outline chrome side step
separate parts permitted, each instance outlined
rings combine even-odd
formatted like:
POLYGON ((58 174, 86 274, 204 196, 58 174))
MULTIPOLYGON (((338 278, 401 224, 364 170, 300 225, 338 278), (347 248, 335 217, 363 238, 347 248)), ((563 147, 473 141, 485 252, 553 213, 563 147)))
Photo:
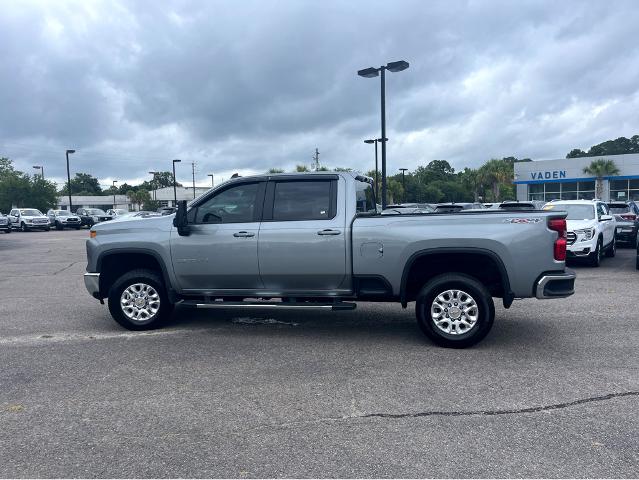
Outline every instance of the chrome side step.
POLYGON ((358 306, 354 303, 342 302, 327 303, 299 302, 230 302, 218 301, 206 303, 198 301, 188 300, 182 300, 176 304, 188 307, 200 309, 225 308, 237 308, 241 309, 252 308, 292 309, 300 309, 304 310, 315 309, 329 309, 334 311, 347 310, 353 310, 358 306))

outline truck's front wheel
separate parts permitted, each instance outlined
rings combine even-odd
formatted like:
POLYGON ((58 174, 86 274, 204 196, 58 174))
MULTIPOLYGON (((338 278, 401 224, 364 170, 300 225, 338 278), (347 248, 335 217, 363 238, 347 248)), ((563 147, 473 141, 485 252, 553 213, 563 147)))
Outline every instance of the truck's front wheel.
POLYGON ((464 274, 453 273, 439 275, 425 284, 419 293, 416 300, 416 313, 418 324, 423 333, 440 346, 454 348, 464 348, 474 345, 485 337, 492 327, 495 314, 493 300, 486 287, 474 278, 464 274))
POLYGON ((173 306, 168 299, 162 279, 153 270, 140 269, 126 273, 116 280, 109 290, 108 301, 109 310, 114 320, 122 326, 130 330, 147 330, 160 327, 170 316, 173 306))

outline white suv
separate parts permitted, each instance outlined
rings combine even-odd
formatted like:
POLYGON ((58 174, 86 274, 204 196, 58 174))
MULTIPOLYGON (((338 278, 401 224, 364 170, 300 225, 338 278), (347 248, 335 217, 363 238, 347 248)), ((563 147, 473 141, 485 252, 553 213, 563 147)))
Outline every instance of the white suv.
POLYGON ((609 257, 614 257, 616 252, 615 230, 616 222, 605 203, 598 200, 558 200, 545 204, 544 210, 567 211, 567 253, 569 258, 585 258, 591 266, 598 267, 603 254, 609 257))
POLYGON ((30 208, 20 208, 16 209, 12 209, 8 216, 13 228, 18 228, 25 232, 36 229, 48 231, 50 230, 50 225, 48 217, 42 214, 38 209, 30 208))

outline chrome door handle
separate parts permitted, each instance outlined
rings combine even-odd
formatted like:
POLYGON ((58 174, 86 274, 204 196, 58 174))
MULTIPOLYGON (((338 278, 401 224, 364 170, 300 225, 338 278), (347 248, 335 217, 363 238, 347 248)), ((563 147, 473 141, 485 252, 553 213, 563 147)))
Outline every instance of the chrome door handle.
POLYGON ((317 232, 318 235, 340 235, 341 233, 339 230, 325 229, 317 232))
POLYGON ((245 238, 254 237, 255 235, 255 234, 251 232, 241 231, 233 234, 234 237, 239 238, 245 238))

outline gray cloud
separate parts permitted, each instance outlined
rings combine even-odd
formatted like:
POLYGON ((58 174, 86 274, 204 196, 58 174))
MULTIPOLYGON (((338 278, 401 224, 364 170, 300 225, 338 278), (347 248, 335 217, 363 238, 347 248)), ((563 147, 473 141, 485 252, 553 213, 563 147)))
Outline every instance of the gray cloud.
MULTIPOLYGON (((607 139, 639 133, 639 85, 639 44, 635 41, 639 12, 635 2, 470 1, 320 2, 306 1, 202 2, 6 2, 0 12, 0 52, 4 73, 0 79, 0 153, 14 158, 21 169, 30 170, 32 164, 43 163, 48 177, 64 178, 64 148, 77 148, 72 170, 93 173, 106 184, 113 178, 130 181, 145 178, 148 169, 169 169, 172 157, 198 163, 198 182, 206 184, 209 171, 226 178, 234 171, 246 173, 309 162, 316 145, 326 165, 371 169, 372 151, 361 139, 379 135, 379 81, 357 78, 356 70, 403 58, 412 63, 409 71, 387 75, 389 169, 414 168, 435 158, 447 158, 455 167, 476 166, 490 157, 512 155, 545 158, 562 156, 573 147, 586 147, 607 139)), ((190 169, 180 165, 183 180, 190 178, 190 169)))

